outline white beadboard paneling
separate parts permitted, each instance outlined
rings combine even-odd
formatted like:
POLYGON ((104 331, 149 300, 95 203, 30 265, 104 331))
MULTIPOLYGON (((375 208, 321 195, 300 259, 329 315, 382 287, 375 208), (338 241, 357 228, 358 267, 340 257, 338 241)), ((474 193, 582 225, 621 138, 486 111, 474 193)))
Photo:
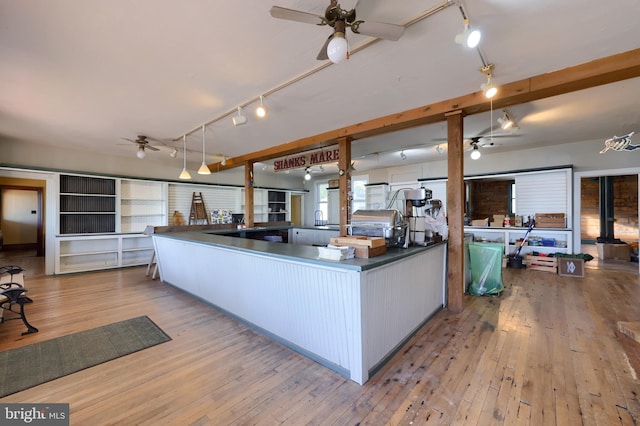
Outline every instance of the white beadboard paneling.
POLYGON ((364 272, 272 257, 267 254, 237 250, 180 239, 160 234, 153 236, 161 280, 193 294, 238 317, 295 349, 361 384, 367 380, 369 371, 379 363, 429 316, 443 305, 445 268, 444 263, 446 244, 440 245, 405 259, 364 272))
POLYGON ((570 222, 570 207, 571 197, 569 192, 569 174, 566 170, 515 175, 516 193, 516 206, 518 215, 527 216, 533 216, 537 213, 566 213, 569 224, 570 222))
POLYGON ((202 194, 207 213, 208 218, 212 209, 228 209, 235 211, 237 205, 236 200, 238 188, 229 187, 217 187, 202 185, 171 183, 168 188, 169 196, 169 204, 168 208, 169 214, 169 224, 173 226, 173 215, 175 211, 181 212, 186 224, 188 224, 192 198, 194 192, 202 194))

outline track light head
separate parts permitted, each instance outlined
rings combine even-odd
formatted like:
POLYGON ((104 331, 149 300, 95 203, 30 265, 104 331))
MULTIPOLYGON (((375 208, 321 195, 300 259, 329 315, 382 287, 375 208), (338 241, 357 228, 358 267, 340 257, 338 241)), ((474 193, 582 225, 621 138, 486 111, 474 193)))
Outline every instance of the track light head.
POLYGON ((406 160, 407 157, 405 153, 403 152, 405 151, 401 151, 400 156, 402 160, 406 160))
POLYGON ((480 71, 484 73, 487 77, 487 82, 482 84, 480 87, 483 93, 486 98, 492 98, 496 95, 498 91, 497 87, 493 84, 492 79, 492 71, 494 67, 492 63, 481 68, 480 71))
POLYGON ((258 107, 256 109, 256 116, 260 118, 264 118, 267 114, 268 111, 266 107, 263 102, 263 97, 261 94, 260 99, 260 103, 258 107))
POLYGON ((170 154, 169 154, 171 158, 176 158, 177 156, 178 150, 177 148, 173 148, 173 149, 170 154))
POLYGON ((227 158, 228 157, 224 156, 221 162, 221 164, 222 166, 226 166, 227 158))
POLYGON ((462 44, 470 48, 474 48, 478 46, 482 36, 480 30, 471 30, 469 27, 469 20, 464 18, 464 31, 456 35, 455 40, 456 44, 462 44))
POLYGON ((232 120, 234 126, 238 126, 243 125, 247 123, 247 117, 243 115, 242 114, 242 107, 238 107, 238 115, 233 117, 232 120))

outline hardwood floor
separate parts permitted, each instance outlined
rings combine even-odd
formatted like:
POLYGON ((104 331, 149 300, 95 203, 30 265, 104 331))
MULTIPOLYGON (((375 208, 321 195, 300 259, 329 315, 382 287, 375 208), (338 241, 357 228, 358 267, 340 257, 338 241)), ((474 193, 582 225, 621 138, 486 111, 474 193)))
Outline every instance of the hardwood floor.
POLYGON ((171 341, 0 399, 0 403, 70 402, 71 425, 280 425, 332 424, 339 425, 416 425, 431 424, 630 425, 640 423, 639 381, 632 367, 640 345, 615 331, 617 321, 640 321, 640 281, 637 271, 587 269, 585 279, 562 277, 545 272, 503 269, 505 290, 499 298, 466 296, 464 312, 457 314, 442 309, 363 387, 265 337, 177 289, 145 276, 146 267, 64 276, 27 275, 25 283, 35 303, 27 307, 29 319, 41 332, 22 337, 23 323, 14 320, 0 325, 0 351, 136 316, 147 315, 172 337, 171 341))

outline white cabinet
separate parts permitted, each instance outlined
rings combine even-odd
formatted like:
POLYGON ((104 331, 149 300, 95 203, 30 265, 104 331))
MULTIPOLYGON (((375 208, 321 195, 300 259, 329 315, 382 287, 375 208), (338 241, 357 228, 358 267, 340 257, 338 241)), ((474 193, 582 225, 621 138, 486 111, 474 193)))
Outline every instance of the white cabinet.
POLYGON ((292 228, 291 230, 290 243, 305 245, 325 245, 329 244, 331 238, 339 236, 339 231, 331 229, 319 229, 297 228, 292 228))
MULTIPOLYGON (((573 243, 572 230, 564 229, 539 229, 533 228, 527 237, 527 244, 521 249, 520 256, 534 251, 542 253, 562 253, 573 254, 573 243)), ((527 228, 489 228, 465 227, 463 232, 474 234, 474 240, 478 241, 497 242, 505 244, 505 255, 513 255, 518 249, 520 240, 524 238, 527 231, 527 228)))
POLYGON ((340 191, 338 188, 333 188, 331 189, 327 189, 327 207, 328 211, 327 224, 340 224, 340 201, 339 197, 340 191))
POLYGON ((56 252, 55 273, 60 274, 99 270, 128 266, 135 266, 147 264, 151 257, 153 250, 152 237, 141 234, 103 234, 99 235, 57 236, 56 241, 56 252))
POLYGON ((366 209, 371 210, 376 210, 385 209, 388 201, 389 185, 386 183, 380 183, 376 184, 370 184, 366 185, 365 193, 366 201, 366 209))

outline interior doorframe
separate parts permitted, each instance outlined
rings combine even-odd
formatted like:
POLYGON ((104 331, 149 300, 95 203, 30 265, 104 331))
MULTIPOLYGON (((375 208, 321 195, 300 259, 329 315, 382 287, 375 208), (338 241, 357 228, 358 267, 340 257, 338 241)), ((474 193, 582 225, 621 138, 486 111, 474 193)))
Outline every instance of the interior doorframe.
POLYGON ((37 220, 36 225, 37 229, 36 240, 36 256, 43 256, 45 252, 44 241, 44 229, 43 224, 44 220, 43 201, 43 187, 38 187, 15 185, 0 185, 0 191, 8 189, 12 190, 29 191, 35 191, 37 195, 37 220))
POLYGON ((41 180, 45 181, 43 206, 44 222, 44 239, 45 275, 55 275, 55 250, 57 223, 58 199, 59 178, 57 174, 50 172, 27 170, 11 167, 0 167, 0 177, 12 178, 17 179, 41 180))
MULTIPOLYGON (((610 169, 606 170, 595 170, 578 172, 574 172, 573 179, 574 189, 573 194, 573 242, 574 252, 577 248, 579 252, 581 245, 581 219, 580 215, 581 209, 581 182, 582 178, 588 178, 604 176, 637 175, 639 186, 639 201, 640 199, 640 167, 638 168, 610 169)), ((638 205, 638 218, 640 224, 640 205, 638 205)), ((640 246, 640 230, 638 233, 638 242, 640 246)), ((638 267, 638 271, 640 274, 640 261, 638 267)))

